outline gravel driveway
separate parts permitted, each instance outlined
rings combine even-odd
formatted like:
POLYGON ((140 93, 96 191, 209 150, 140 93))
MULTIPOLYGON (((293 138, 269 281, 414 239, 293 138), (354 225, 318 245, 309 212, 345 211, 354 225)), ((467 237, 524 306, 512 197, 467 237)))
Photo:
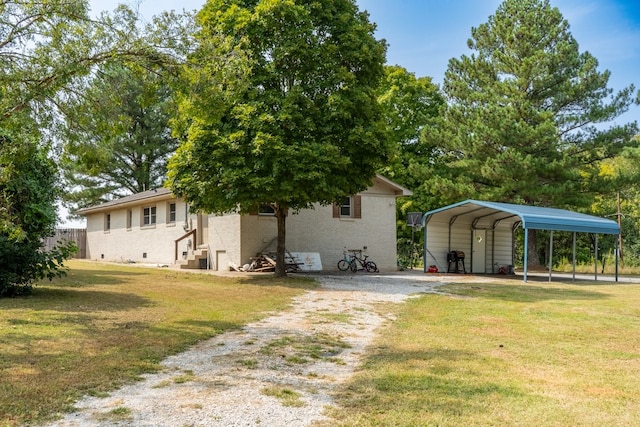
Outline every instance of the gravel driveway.
POLYGON ((145 376, 143 380, 117 390, 104 398, 86 397, 76 403, 77 412, 71 413, 49 426, 226 426, 306 426, 323 418, 325 407, 332 404, 332 392, 355 371, 367 346, 372 343, 377 328, 392 317, 381 303, 400 303, 412 295, 436 291, 442 277, 433 277, 416 270, 389 274, 343 274, 315 276, 322 286, 294 299, 291 308, 249 325, 238 331, 223 334, 197 344, 189 350, 165 359, 162 372, 145 376))

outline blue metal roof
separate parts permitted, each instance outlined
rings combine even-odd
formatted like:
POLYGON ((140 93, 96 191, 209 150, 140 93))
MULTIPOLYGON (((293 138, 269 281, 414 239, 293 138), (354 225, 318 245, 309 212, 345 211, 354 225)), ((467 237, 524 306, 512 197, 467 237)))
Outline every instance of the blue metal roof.
POLYGON ((612 220, 561 209, 474 200, 467 200, 458 203, 427 212, 423 217, 423 221, 427 220, 435 215, 447 213, 451 217, 465 216, 469 215, 477 223, 484 222, 485 226, 490 226, 505 222, 511 224, 520 221, 523 229, 534 229, 591 233, 604 234, 620 234, 619 224, 612 220))

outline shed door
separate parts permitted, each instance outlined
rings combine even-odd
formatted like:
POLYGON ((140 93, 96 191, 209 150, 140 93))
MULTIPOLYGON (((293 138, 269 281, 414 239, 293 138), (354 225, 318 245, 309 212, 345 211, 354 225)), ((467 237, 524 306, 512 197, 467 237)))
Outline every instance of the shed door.
POLYGON ((486 230, 473 230, 473 243, 472 254, 473 258, 472 263, 472 273, 486 273, 486 230))

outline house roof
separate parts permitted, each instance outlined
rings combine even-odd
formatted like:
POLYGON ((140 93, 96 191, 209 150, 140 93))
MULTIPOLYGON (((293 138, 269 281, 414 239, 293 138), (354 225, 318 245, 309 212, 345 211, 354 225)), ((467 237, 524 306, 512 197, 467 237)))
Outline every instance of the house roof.
POLYGON ((127 196, 111 201, 78 210, 78 214, 83 215, 112 209, 116 207, 120 208, 129 205, 140 204, 141 201, 146 201, 150 202, 174 198, 170 190, 165 188, 157 188, 155 189, 149 190, 127 196))
POLYGON ((512 226, 520 221, 523 229, 536 229, 562 231, 595 233, 600 234, 620 234, 620 229, 617 223, 612 220, 561 209, 472 200, 467 200, 427 212, 423 217, 423 221, 427 221, 436 216, 446 215, 450 222, 462 216, 471 217, 473 226, 479 228, 491 228, 495 226, 507 224, 512 226))
MULTIPOLYGON (((154 189, 126 196, 119 199, 103 203, 98 205, 85 208, 78 210, 78 214, 83 215, 110 210, 114 208, 121 208, 130 205, 139 205, 141 201, 151 202, 170 199, 174 197, 169 189, 165 188, 154 189)), ((413 194, 411 191, 380 175, 376 175, 375 179, 391 189, 394 193, 396 197, 403 196, 409 196, 413 194)))
POLYGON ((396 197, 403 196, 409 196, 413 195, 412 191, 398 184, 379 174, 377 174, 376 177, 377 180, 386 185, 394 191, 396 197))

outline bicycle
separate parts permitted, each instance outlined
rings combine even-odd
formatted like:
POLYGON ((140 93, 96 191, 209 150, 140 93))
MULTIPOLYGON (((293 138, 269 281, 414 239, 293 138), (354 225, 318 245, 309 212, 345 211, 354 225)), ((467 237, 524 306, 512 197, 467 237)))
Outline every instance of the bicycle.
POLYGON ((357 256, 355 252, 349 255, 347 250, 343 251, 344 258, 338 261, 337 265, 339 270, 344 271, 351 270, 352 272, 356 272, 360 270, 364 270, 368 272, 373 273, 379 272, 376 264, 372 261, 368 261, 368 255, 366 255, 362 258, 357 256))

